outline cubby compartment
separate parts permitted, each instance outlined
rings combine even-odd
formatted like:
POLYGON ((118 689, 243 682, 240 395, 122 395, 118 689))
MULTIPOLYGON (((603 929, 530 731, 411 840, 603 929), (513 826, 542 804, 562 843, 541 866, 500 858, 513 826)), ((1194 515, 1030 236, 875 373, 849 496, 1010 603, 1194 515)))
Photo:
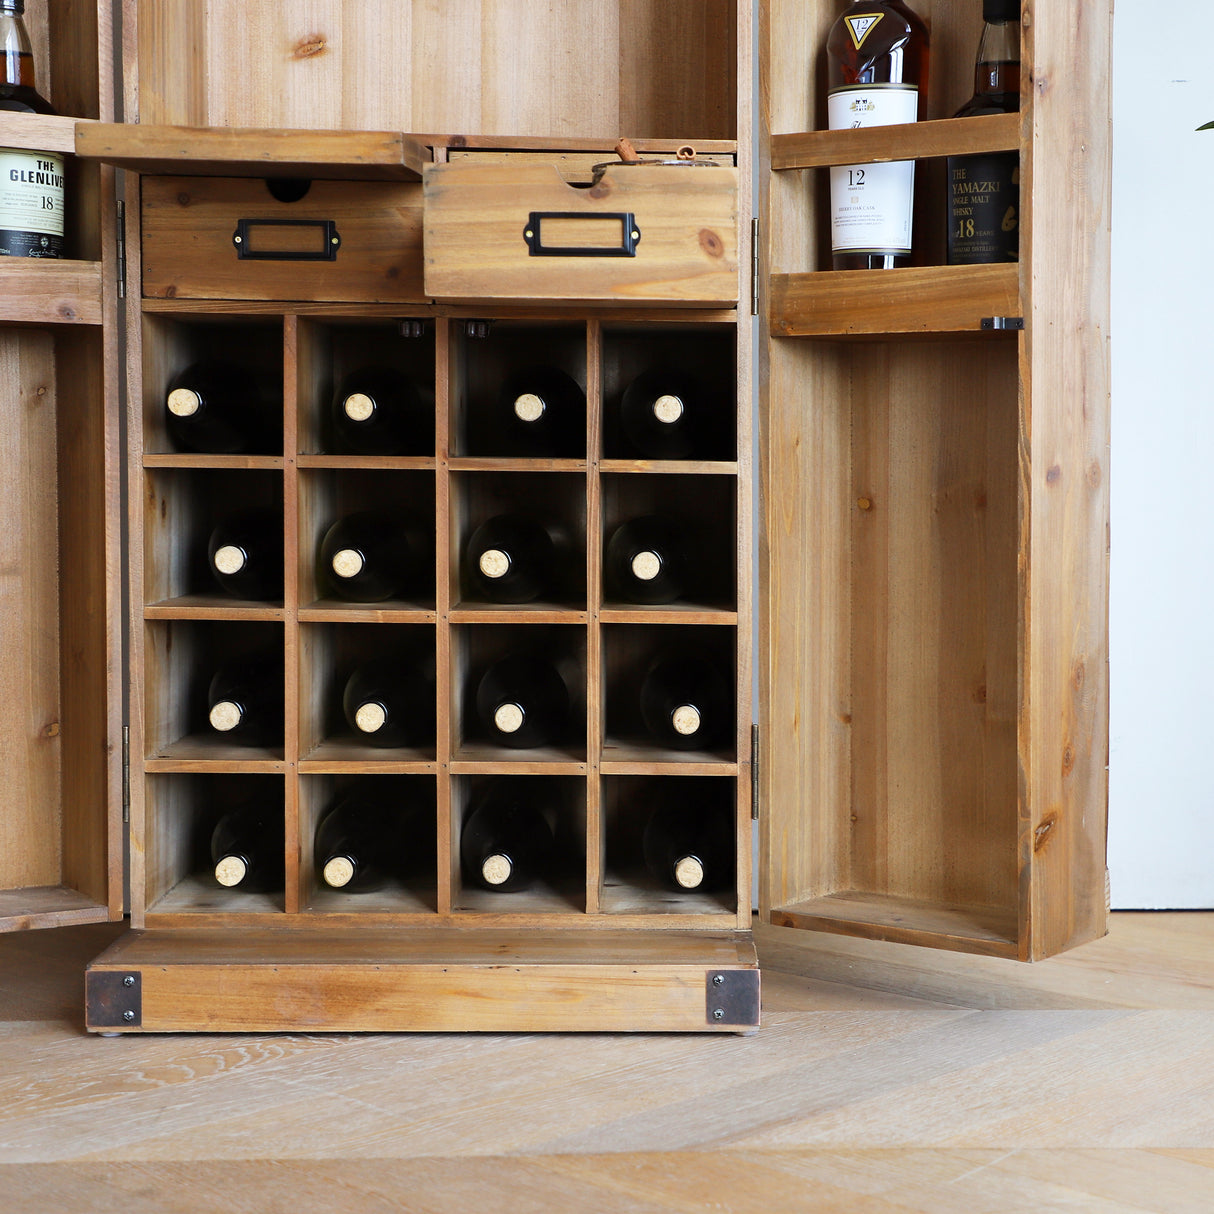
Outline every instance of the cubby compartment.
POLYGON ((645 324, 604 326, 602 334, 602 455, 609 469, 612 461, 641 462, 679 460, 734 462, 737 456, 737 373, 733 325, 645 324), (626 393, 636 384, 628 399, 629 419, 623 415, 626 393), (686 443, 688 449, 670 453, 669 445, 686 443), (677 438, 661 433, 664 426, 681 432, 677 438), (653 420, 654 409, 662 420, 653 420))
POLYGON ((449 374, 450 448, 451 457, 490 457, 515 460, 571 461, 584 464, 587 455, 585 395, 588 381, 587 329, 584 323, 535 322, 492 320, 453 324, 449 374), (573 381, 573 389, 561 377, 573 381))
POLYGON ((273 466, 281 466, 284 449, 283 439, 284 357, 282 320, 263 317, 144 315, 142 321, 142 393, 143 449, 146 463, 214 464, 225 463, 240 467, 258 466, 258 457, 271 457, 273 466), (187 450, 176 445, 166 424, 170 388, 207 382, 197 374, 188 379, 178 379, 195 367, 214 382, 221 398, 202 407, 220 410, 233 429, 248 441, 239 453, 187 450), (240 399, 231 406, 227 401, 238 393, 240 399))
POLYGON ((601 756, 602 769, 609 772, 614 764, 661 764, 731 765, 737 762, 736 671, 736 630, 730 627, 626 624, 607 624, 601 630, 603 656, 604 734, 601 756), (705 745, 694 744, 697 731, 704 730, 705 745), (670 732, 685 740, 675 746, 670 732))
POLYGON ((423 318, 359 319, 325 322, 299 318, 297 343, 298 449, 305 465, 353 463, 364 464, 367 459, 391 458, 397 466, 419 460, 432 467, 435 453, 435 321, 423 318), (343 388, 360 397, 345 435, 336 423, 337 395, 343 388), (386 395, 382 402, 373 398, 380 390, 386 395), (381 424, 378 413, 392 414, 381 424))
MULTIPOLYGON (((458 765, 490 765, 507 770, 555 767, 560 772, 585 772, 586 760, 587 636, 585 626, 537 624, 467 624, 451 626, 450 643, 452 701, 450 708, 451 752, 455 771, 464 769, 458 765), (540 745, 521 747, 503 745, 492 731, 494 727, 477 712, 477 690, 488 671, 503 660, 519 658, 553 668, 567 691, 568 713, 555 712, 558 719, 556 739, 540 745)), ((518 729, 518 713, 504 723, 507 729, 518 729)), ((519 689, 529 692, 535 684, 524 682, 519 689)))
MULTIPOLYGON (((454 890, 453 906, 456 912, 474 912, 482 916, 520 916, 577 915, 586 909, 586 781, 569 775, 487 774, 456 776, 451 783, 451 849, 454 890), (481 886, 465 870, 462 853, 463 835, 469 819, 481 806, 492 804, 500 805, 517 804, 537 810, 549 824, 553 842, 550 857, 532 881, 520 888, 496 890, 481 886)), ((495 846, 492 850, 508 858, 511 848, 506 837, 494 834, 495 846)))
POLYGON ((142 872, 148 917, 208 915, 264 916, 285 910, 285 888, 294 878, 289 863, 272 889, 250 892, 218 882, 211 850, 213 831, 227 814, 250 807, 265 815, 267 829, 260 837, 268 854, 277 846, 279 863, 289 855, 284 817, 284 779, 282 775, 224 773, 156 773, 147 775, 144 811, 145 853, 131 870, 134 883, 142 872))
POLYGON ((707 622, 731 622, 737 611, 737 480, 725 475, 605 473, 601 475, 603 588, 604 602, 600 617, 606 622, 652 618, 659 620, 692 613, 707 622), (682 594, 668 602, 648 604, 623 599, 609 563, 610 544, 620 526, 652 515, 674 530, 673 540, 681 571, 682 594))
POLYGON ((301 886, 304 912, 328 915, 432 915, 437 909, 437 809, 435 776, 414 774, 369 774, 352 772, 308 775, 300 780, 301 886), (349 867, 333 879, 342 881, 351 870, 357 874, 348 888, 328 884, 324 875, 326 856, 320 854, 319 831, 329 812, 336 809, 345 819, 334 835, 344 847, 326 838, 334 855, 349 861, 349 867), (374 888, 359 888, 364 866, 373 866, 378 874, 369 879, 374 888))
POLYGON ((186 616, 204 611, 220 618, 282 618, 283 604, 281 576, 283 572, 283 480, 281 471, 198 468, 157 468, 144 470, 143 577, 146 614, 150 617, 168 614, 186 616), (258 554, 268 571, 277 563, 279 592, 272 599, 245 599, 225 592, 213 571, 207 548, 212 537, 221 526, 226 537, 246 533, 259 537, 258 554))
POLYGON ((215 770, 265 770, 267 764, 282 769, 284 758, 284 662, 282 625, 274 622, 156 620, 145 623, 144 744, 148 761, 156 770, 182 763, 196 770, 201 763, 215 770))
POLYGON ((436 762, 436 638, 433 624, 303 623, 299 630, 299 702, 300 758, 304 771, 343 770, 346 763, 377 770, 407 771, 436 762), (347 688, 357 672, 365 695, 358 701, 358 683, 352 690, 350 707, 356 721, 351 725, 344 706, 347 688), (378 735, 388 740, 395 734, 399 745, 378 745, 372 740, 378 735), (367 709, 360 718, 359 705, 367 709))
POLYGON ((604 776, 601 781, 601 808, 603 827, 603 874, 600 904, 602 913, 612 915, 646 915, 733 916, 737 908, 737 804, 737 780, 727 777, 668 775, 651 776, 604 776), (663 827, 660 821, 649 827, 653 815, 675 809, 698 832, 708 822, 713 823, 696 845, 676 848, 677 832, 664 834, 662 847, 656 839, 650 844, 654 860, 672 858, 670 867, 683 860, 683 881, 691 881, 702 874, 705 888, 682 888, 673 876, 664 877, 646 862, 646 828, 657 832, 663 827))
MULTIPOLYGON (((450 601, 457 621, 467 613, 547 613, 586 610, 586 476, 574 473, 499 471, 452 472, 450 480, 450 601), (485 591, 491 580, 478 573, 479 562, 469 556, 470 542, 484 525, 498 519, 508 520, 507 531, 494 542, 508 544, 508 530, 513 520, 521 520, 524 526, 538 524, 552 540, 552 559, 537 565, 538 575, 549 587, 535 597, 519 602, 492 602, 485 591)), ((492 571, 505 568, 504 582, 515 572, 510 558, 501 547, 490 550, 507 556, 492 571)), ((524 535, 524 550, 516 555, 521 569, 531 551, 524 535)))
MULTIPOLYGON (((420 617, 432 619, 435 608, 435 473, 421 470, 306 469, 299 474, 299 530, 298 573, 299 601, 306 618, 328 617, 408 620, 420 617), (407 539, 407 568, 402 568, 402 589, 388 598, 369 601, 339 597, 334 591, 335 576, 322 567, 321 548, 329 529, 344 519, 369 513, 381 516, 394 528, 403 528, 407 539)), ((374 555, 367 553, 368 566, 374 564, 374 555)))

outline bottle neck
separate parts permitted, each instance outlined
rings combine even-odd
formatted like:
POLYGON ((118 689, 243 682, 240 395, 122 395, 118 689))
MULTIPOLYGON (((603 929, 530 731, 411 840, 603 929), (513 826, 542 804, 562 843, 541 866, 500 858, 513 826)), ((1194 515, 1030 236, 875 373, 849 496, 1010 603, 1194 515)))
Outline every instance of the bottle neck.
POLYGON ((0 84, 35 88, 32 46, 22 16, 10 6, 0 5, 0 84))
POLYGON ((986 22, 980 41, 975 66, 975 96, 1020 94, 1020 24, 1016 20, 986 22))

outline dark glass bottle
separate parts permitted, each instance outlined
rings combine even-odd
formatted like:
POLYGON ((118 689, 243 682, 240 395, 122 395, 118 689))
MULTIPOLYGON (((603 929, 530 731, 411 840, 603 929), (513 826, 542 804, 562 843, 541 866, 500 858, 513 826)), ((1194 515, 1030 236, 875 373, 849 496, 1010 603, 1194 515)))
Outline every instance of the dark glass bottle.
POLYGON ((688 554, 686 529, 669 518, 653 515, 636 517, 618 526, 608 540, 605 555, 605 574, 609 596, 631 603, 654 604, 670 602, 687 594, 691 571, 691 562, 688 554))
POLYGON ((518 513, 493 516, 476 528, 470 538, 464 554, 463 571, 465 593, 469 598, 504 603, 523 603, 551 595, 558 580, 560 562, 567 546, 559 535, 533 518, 518 513))
POLYGON ((391 367, 366 367, 353 372, 344 379, 332 401, 331 418, 335 450, 370 455, 433 455, 434 429, 434 414, 423 394, 409 377, 391 367))
POLYGON ((684 892, 699 891, 706 892, 727 888, 735 878, 735 817, 731 798, 732 782, 709 779, 683 781, 655 781, 646 789, 652 804, 645 826, 642 841, 644 861, 651 874, 667 888, 684 892))
POLYGON ((570 375, 556 367, 536 366, 517 371, 504 381, 499 395, 498 410, 503 444, 509 453, 530 456, 584 458, 586 454, 586 402, 584 390, 570 375))
POLYGON ((327 530, 320 547, 320 575, 337 596, 350 601, 372 602, 418 594, 427 583, 426 574, 432 570, 432 552, 419 531, 402 519, 379 510, 366 510, 350 514, 338 520, 327 530))
POLYGON ((633 379, 620 398, 620 421, 624 435, 638 455, 656 459, 706 458, 715 436, 713 432, 720 424, 721 407, 699 377, 683 372, 651 370, 633 379))
POLYGON ((207 697, 207 718, 211 734, 233 745, 255 747, 282 746, 284 738, 284 692, 282 663, 268 658, 253 658, 246 660, 227 663, 215 671, 209 682, 207 697))
MULTIPOLYGON (((924 118, 928 83, 928 32, 925 23, 899 0, 863 1, 849 5, 834 24, 827 39, 829 129, 839 129, 907 123, 924 118)), ((833 266, 837 269, 891 268, 911 264, 914 161, 879 164, 837 166, 830 169, 833 266)))
POLYGON ((359 740, 373 746, 384 748, 415 747, 434 743, 436 735, 435 689, 432 678, 426 678, 418 664, 389 658, 372 660, 361 664, 352 672, 344 688, 342 701, 344 715, 349 726, 359 740))
POLYGON ((178 451, 201 453, 273 452, 277 443, 268 419, 269 402, 264 402, 250 370, 232 363, 217 360, 193 363, 173 377, 165 393, 165 427, 173 445, 178 451))
POLYGON ((551 875, 556 857, 556 811, 550 795, 546 795, 543 781, 516 777, 500 777, 489 783, 471 807, 462 827, 460 848, 462 869, 465 881, 482 889, 505 893, 524 888, 542 877, 551 875))
MULTIPOLYGON (((949 213, 947 238, 948 264, 979 264, 1016 262, 1019 254, 1019 156, 1017 152, 996 152, 947 159, 949 213)), ((1020 0, 983 0, 984 26, 977 54, 974 95, 957 113, 957 118, 1020 111, 1020 0)))
POLYGON ((234 515, 214 528, 208 543, 209 566, 216 581, 224 591, 236 598, 261 601, 281 600, 283 593, 283 537, 281 516, 270 510, 250 510, 234 515))
POLYGON ((476 711, 485 730, 497 744, 520 749, 554 744, 563 740, 568 732, 571 706, 569 689, 557 666, 541 658, 524 655, 513 655, 494 662, 480 679, 475 696, 476 711))
POLYGON ((24 22, 25 0, 0 0, 0 80, 0 111, 10 111, 45 114, 55 113, 53 109, 37 90, 31 42, 24 22))
POLYGON ((729 683, 715 662, 703 657, 680 656, 659 659, 650 666, 642 680, 639 699, 642 719, 651 737, 661 745, 679 749, 706 749, 726 742, 734 726, 734 702, 729 683))
POLYGON ((436 858, 433 812, 394 782, 390 792, 378 781, 361 781, 327 808, 317 828, 314 852, 316 872, 323 885, 349 893, 363 893, 380 889, 393 879, 404 880, 433 871, 436 858))
POLYGON ((284 817, 282 805, 259 799, 247 802, 225 813, 216 824, 211 837, 211 856, 215 878, 220 885, 248 892, 268 892, 282 890, 284 883, 285 861, 284 817))

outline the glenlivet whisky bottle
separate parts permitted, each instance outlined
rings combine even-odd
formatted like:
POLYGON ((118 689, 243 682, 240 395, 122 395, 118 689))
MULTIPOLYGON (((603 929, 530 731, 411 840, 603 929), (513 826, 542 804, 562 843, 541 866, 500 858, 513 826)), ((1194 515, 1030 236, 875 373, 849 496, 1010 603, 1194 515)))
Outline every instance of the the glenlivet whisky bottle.
MULTIPOLYGON (((1019 153, 1010 151, 947 158, 948 223, 947 246, 949 264, 980 264, 1017 262, 1019 255, 1019 153)), ((1020 109, 1020 0, 983 0, 984 27, 977 55, 974 96, 957 112, 957 117, 1016 112, 1020 109)))
MULTIPOLYGON (((924 117, 928 80, 928 32, 925 23, 899 0, 880 0, 876 3, 861 2, 850 4, 834 24, 828 37, 828 125, 831 130, 912 123, 924 117)), ((893 268, 911 263, 915 165, 912 160, 887 163, 837 166, 830 169, 832 251, 834 269, 893 268)))

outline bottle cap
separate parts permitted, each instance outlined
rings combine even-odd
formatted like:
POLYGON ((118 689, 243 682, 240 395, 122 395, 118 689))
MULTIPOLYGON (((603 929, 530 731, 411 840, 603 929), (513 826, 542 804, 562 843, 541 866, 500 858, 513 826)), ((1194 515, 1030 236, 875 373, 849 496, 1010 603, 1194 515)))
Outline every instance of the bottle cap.
POLYGON ((523 726, 526 715, 524 709, 515 702, 500 704, 494 712, 494 725, 500 732, 508 734, 516 733, 523 726))
POLYGON ((345 856, 335 856, 325 863, 322 874, 326 884, 334 888, 342 888, 349 884, 354 876, 355 866, 352 860, 345 856))
POLYGON ((237 545, 228 544, 222 546, 216 550, 213 560, 215 568, 221 573, 231 575, 238 573, 244 568, 247 562, 247 554, 243 548, 237 545))
POLYGON ((653 551, 645 550, 634 555, 631 564, 632 573, 639 580, 648 582, 655 579, 660 572, 662 564, 661 557, 653 551))
POLYGON ((539 420, 546 410, 546 403, 541 397, 533 393, 526 393, 517 397, 513 406, 514 413, 519 420, 528 423, 533 423, 539 420))
POLYGON ((508 881, 512 872, 512 863, 507 856, 499 854, 489 855, 483 862, 481 869, 483 878, 489 885, 496 886, 502 885, 508 881))
POLYGON ((704 881, 704 871, 702 862, 694 856, 685 856, 678 860, 674 870, 676 881, 684 889, 697 889, 704 881))
POLYGON ((384 727, 387 717, 387 711, 381 703, 371 701, 360 705, 355 714, 355 722, 358 729, 365 733, 375 733, 384 727))
POLYGON ((243 716, 243 710, 239 704, 230 700, 223 700, 216 703, 210 708, 209 718, 210 724, 216 731, 225 732, 233 730, 241 723, 243 716))
POLYGON ((488 549, 481 553, 478 564, 481 573, 486 577, 492 579, 498 579, 504 576, 509 572, 511 565, 511 559, 509 554, 499 549, 488 549))
POLYGON ((25 0, 0 0, 0 14, 10 15, 23 16, 25 11, 25 0))
POLYGON ((985 22, 1003 22, 1015 20, 1019 20, 1021 13, 1021 0, 984 0, 983 7, 983 17, 985 22))
POLYGON ((698 709, 692 705, 686 704, 675 707, 671 717, 673 726, 676 732, 683 736, 691 736, 697 733, 701 726, 701 715, 698 709))
POLYGON ((179 418, 187 418, 196 414, 201 407, 201 397, 196 391, 186 388, 176 388, 169 393, 167 399, 167 407, 170 413, 179 418))
POLYGON ((239 885, 246 877, 248 870, 248 864, 243 858, 233 855, 229 855, 221 858, 216 865, 214 871, 215 877, 220 885, 230 888, 239 885))
POLYGON ((343 408, 346 415, 350 420, 361 423, 370 420, 376 410, 376 403, 370 396, 364 393, 352 393, 346 397, 343 403, 343 408))
POLYGON ((653 413, 657 421, 666 424, 672 424, 678 421, 683 414, 684 408, 683 402, 677 395, 665 394, 655 400, 653 406, 653 413))
POLYGON ((331 565, 334 572, 337 576, 348 579, 357 576, 363 569, 365 562, 363 555, 355 549, 347 548, 338 551, 332 558, 331 565))

